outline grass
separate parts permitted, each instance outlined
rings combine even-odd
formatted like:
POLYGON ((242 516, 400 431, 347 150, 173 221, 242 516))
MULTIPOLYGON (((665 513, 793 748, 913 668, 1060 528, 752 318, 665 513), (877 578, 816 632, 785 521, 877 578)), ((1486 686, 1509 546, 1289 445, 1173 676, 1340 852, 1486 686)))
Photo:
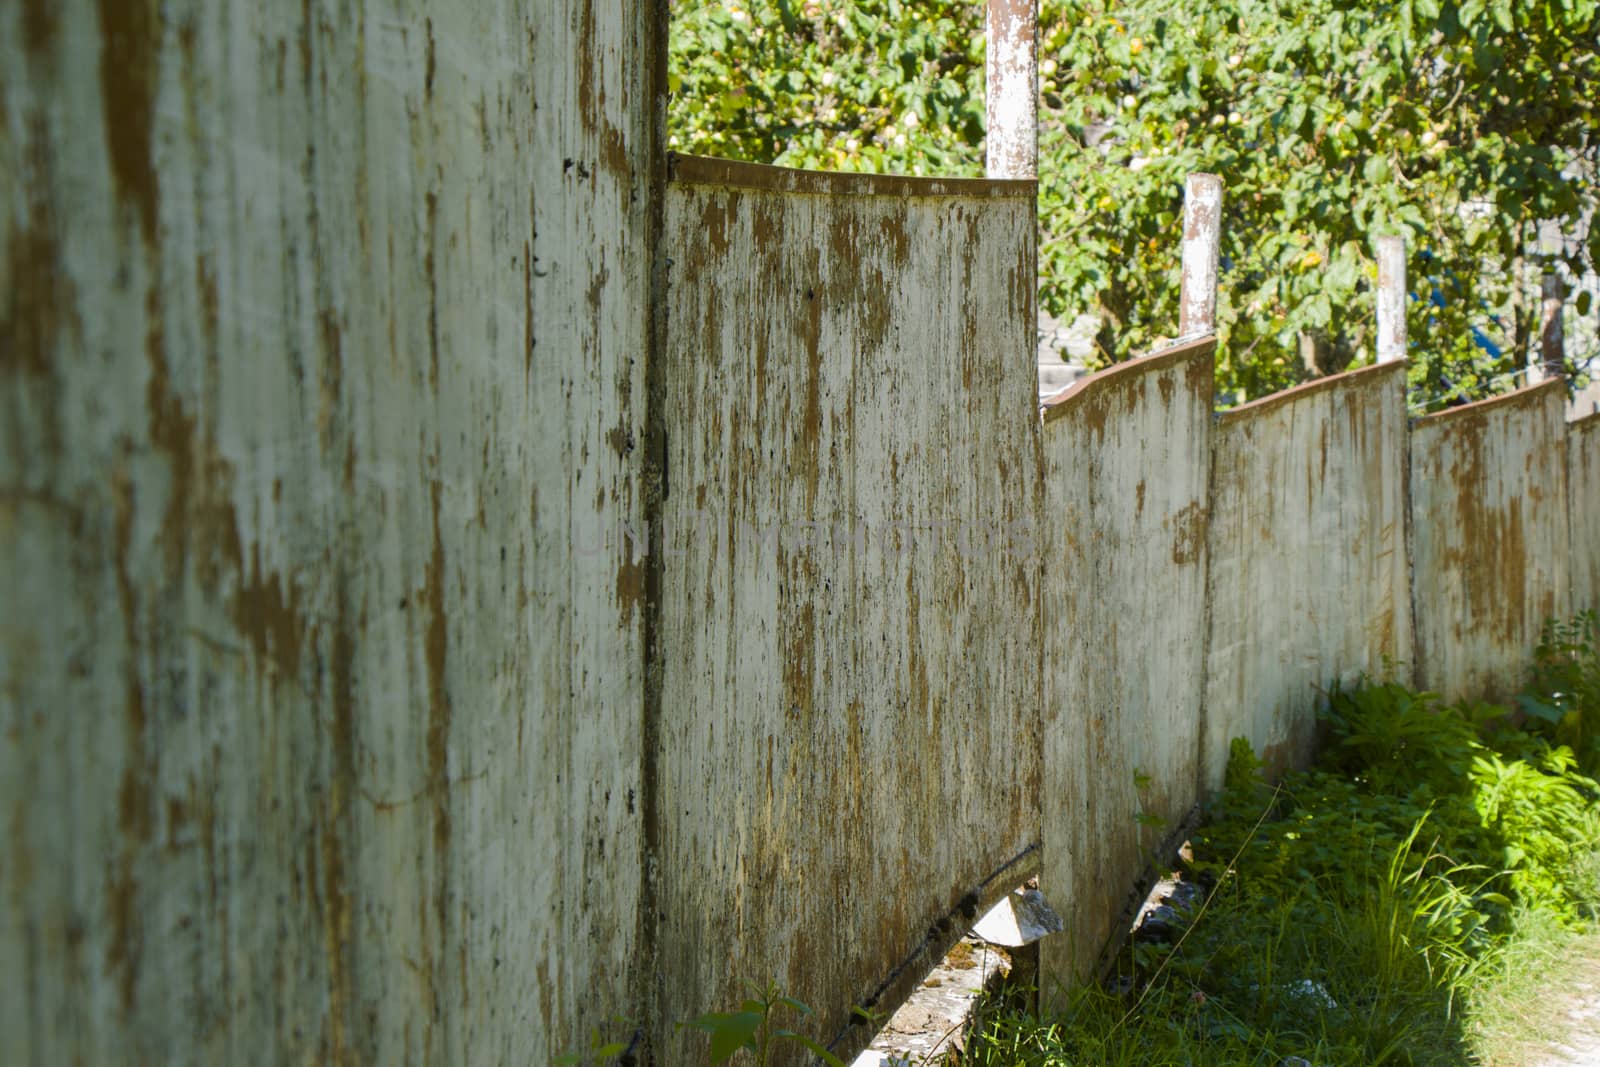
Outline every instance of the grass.
POLYGON ((1519 924, 1519 931, 1476 977, 1470 1021, 1472 1048, 1484 1067, 1515 1067, 1536 1063, 1549 1056, 1551 1045, 1574 1038, 1573 1010, 1600 1001, 1600 932, 1576 932, 1535 913, 1519 924))
POLYGON ((1445 705, 1434 695, 1376 683, 1329 695, 1329 744, 1319 765, 1269 788, 1247 743, 1235 742, 1225 792, 1213 803, 1184 876, 1207 889, 1205 901, 1175 945, 1129 942, 1111 983, 1072 992, 1061 1012, 1042 1017, 1025 1010, 1026 997, 1001 995, 987 1003, 962 1063, 999 1067, 1118 1065, 1487 1065, 1529 1064, 1571 1023, 1572 989, 1599 972, 1600 842, 1600 668, 1592 616, 1548 628, 1531 688, 1513 706, 1445 705))

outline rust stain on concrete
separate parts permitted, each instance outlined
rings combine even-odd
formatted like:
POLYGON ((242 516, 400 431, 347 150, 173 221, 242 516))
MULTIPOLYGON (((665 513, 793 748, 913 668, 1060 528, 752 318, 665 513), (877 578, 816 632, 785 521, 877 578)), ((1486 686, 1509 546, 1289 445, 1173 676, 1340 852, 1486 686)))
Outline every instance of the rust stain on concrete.
POLYGON ((319 391, 319 404, 317 422, 319 435, 324 451, 333 448, 332 426, 339 413, 343 394, 343 364, 344 358, 342 332, 337 311, 331 308, 322 308, 318 315, 318 324, 322 342, 321 351, 321 374, 318 381, 319 391))
POLYGON ((146 242, 153 245, 157 237, 159 214, 159 176, 152 157, 155 99, 159 78, 161 20, 154 0, 98 0, 101 40, 100 75, 105 133, 113 175, 120 195, 136 210, 146 242))
MULTIPOLYGON (((880 246, 888 250, 892 263, 899 268, 905 266, 909 260, 911 245, 905 218, 881 218, 878 224, 880 246)), ((969 255, 971 246, 968 246, 969 255)))
POLYGON ((815 631, 815 606, 809 601, 788 612, 787 633, 784 643, 784 658, 783 671, 786 708, 802 722, 810 722, 814 708, 814 688, 816 668, 815 631))
POLYGON ((107 968, 116 974, 120 1008, 125 1016, 132 1015, 136 1005, 144 936, 139 900, 139 886, 133 871, 132 857, 126 848, 108 872, 105 890, 106 912, 110 926, 110 939, 107 949, 107 968))
POLYGON ((133 487, 124 470, 117 471, 113 483, 115 514, 113 563, 123 623, 126 661, 125 689, 127 738, 124 754, 125 765, 117 797, 118 826, 121 836, 116 856, 108 866, 105 892, 110 931, 106 965, 117 977, 120 1005, 125 1015, 133 1011, 137 994, 143 938, 142 914, 138 905, 139 887, 134 871, 135 859, 150 838, 154 823, 154 797, 150 786, 153 776, 148 739, 149 721, 140 669, 141 634, 136 589, 133 579, 132 536, 135 501, 133 487))
MULTIPOLYGON (((441 485, 436 479, 432 485, 431 513, 432 523, 432 545, 421 600, 426 610, 425 654, 428 694, 428 708, 425 740, 427 775, 433 810, 433 840, 435 859, 442 869, 448 854, 451 832, 448 753, 452 712, 452 702, 446 671, 449 652, 449 631, 445 605, 445 555, 440 525, 441 485)), ((436 901, 440 930, 444 930, 447 895, 440 886, 436 901)))
POLYGON ((167 456, 171 471, 171 483, 160 535, 168 575, 175 578, 186 564, 191 562, 203 583, 214 587, 226 572, 239 573, 242 569, 243 555, 237 519, 231 496, 233 468, 221 455, 209 428, 203 427, 173 389, 167 359, 159 291, 152 286, 146 301, 147 328, 146 353, 149 370, 145 399, 150 441, 167 456))
POLYGON ((220 330, 220 300, 215 270, 209 256, 201 254, 195 257, 195 283, 201 309, 203 331, 209 356, 220 357, 218 349, 220 330))
POLYGON ((523 348, 525 377, 531 380, 535 346, 536 348, 533 278, 533 253, 531 240, 525 239, 524 244, 522 262, 524 277, 524 327, 523 348))
POLYGON ((916 583, 915 571, 909 571, 906 582, 907 608, 907 638, 908 674, 910 705, 919 718, 926 716, 930 706, 930 687, 921 629, 921 605, 916 583))
POLYGON ((822 431, 822 408, 821 397, 824 355, 822 343, 822 294, 814 289, 807 289, 803 299, 801 336, 805 359, 803 390, 804 402, 800 425, 800 458, 806 493, 806 509, 808 516, 814 506, 820 478, 820 455, 822 431))
MULTIPOLYGON (((425 49, 424 72, 424 95, 427 100, 431 101, 434 91, 434 85, 437 72, 437 59, 436 44, 432 18, 424 18, 425 49)), ((309 7, 309 0, 305 0, 307 7, 309 7)), ((309 34, 309 25, 306 32, 309 34)))
POLYGON ((622 626, 631 626, 644 597, 646 571, 644 558, 633 556, 631 545, 626 537, 621 537, 619 550, 624 554, 615 574, 616 600, 620 612, 622 626))
POLYGON ((1295 745, 1289 739, 1262 746, 1260 756, 1268 781, 1275 781, 1281 778, 1295 766, 1295 745))
POLYGON ((751 233, 751 247, 757 253, 767 253, 780 246, 785 237, 785 218, 775 205, 763 199, 746 197, 742 192, 729 190, 714 194, 722 199, 729 214, 724 226, 725 231, 733 225, 733 218, 745 214, 745 203, 753 204, 753 209, 749 210, 751 233))
MULTIPOLYGON (((701 222, 702 230, 706 243, 706 251, 710 257, 720 258, 726 255, 729 249, 731 236, 730 232, 737 214, 728 202, 736 197, 733 193, 712 192, 702 199, 701 222)), ((694 277, 695 268, 703 265, 701 253, 697 248, 694 258, 684 264, 686 277, 694 277)), ((770 229, 770 220, 764 218, 763 213, 758 212, 755 221, 762 230, 770 229)), ((758 233, 756 237, 757 246, 761 247, 763 241, 770 239, 770 233, 758 233)))
POLYGON ((50 374, 60 336, 73 322, 75 299, 71 278, 61 262, 61 252, 46 205, 34 202, 25 224, 12 231, 7 248, 7 275, 12 280, 0 306, 0 337, 7 339, 0 346, 0 371, 43 378, 50 374))
POLYGON ((1171 557, 1174 564, 1184 566, 1198 561, 1206 541, 1206 507, 1199 501, 1193 501, 1173 516, 1173 544, 1171 557))
POLYGON ((356 650, 344 589, 340 589, 329 651, 331 672, 329 733, 332 761, 329 792, 321 814, 318 838, 321 853, 323 950, 329 966, 330 1053, 334 1063, 347 1062, 351 1016, 355 995, 353 944, 353 904, 346 863, 353 800, 357 794, 355 758, 355 690, 354 661, 356 650))
POLYGON ((259 544, 251 546, 248 573, 240 575, 239 587, 232 600, 231 615, 237 629, 251 644, 258 656, 277 665, 288 679, 296 679, 299 674, 301 645, 308 626, 299 613, 299 594, 292 579, 286 580, 276 572, 266 576, 262 572, 259 544))
POLYGON ((59 0, 24 0, 22 7, 23 39, 28 53, 33 56, 44 56, 53 48, 59 26, 59 15, 56 9, 59 0))
POLYGON ((1520 501, 1506 501, 1507 507, 1495 507, 1486 500, 1491 491, 1486 456, 1487 413, 1474 412, 1455 422, 1455 457, 1446 474, 1453 488, 1459 522, 1458 535, 1446 553, 1462 583, 1467 608, 1472 619, 1486 621, 1498 641, 1518 641, 1525 618, 1525 574, 1528 564, 1520 501))

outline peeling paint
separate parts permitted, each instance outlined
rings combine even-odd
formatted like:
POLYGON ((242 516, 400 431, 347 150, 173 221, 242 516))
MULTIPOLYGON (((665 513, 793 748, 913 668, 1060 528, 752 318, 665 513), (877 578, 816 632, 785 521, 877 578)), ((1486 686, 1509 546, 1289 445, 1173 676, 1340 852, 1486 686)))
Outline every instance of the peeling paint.
POLYGON ((0 958, 18 985, 0 1020, 16 1062, 548 1062, 645 998, 652 924, 641 918, 643 626, 652 607, 616 552, 573 553, 573 531, 645 525, 642 375, 653 362, 649 308, 663 166, 654 111, 663 6, 599 0, 559 10, 414 11, 394 0, 249 8, 184 0, 24 0, 0 40, 0 110, 22 187, 0 234, 0 412, 0 535, 10 616, 0 630, 0 779, 17 863, 0 866, 0 893, 30 919, 0 931, 0 958), (546 162, 585 160, 582 181, 546 162))
MULTIPOLYGON (((765 972, 818 1011, 817 1033, 839 1036, 841 1055, 869 1037, 852 1030, 850 1007, 880 992, 919 941, 983 874, 1036 840, 1039 627, 1032 565, 1020 583, 1006 558, 958 550, 962 523, 1008 518, 1040 521, 1031 317, 985 313, 1031 290, 1033 201, 1031 184, 965 183, 849 175, 818 175, 678 158, 669 191, 666 253, 673 261, 664 412, 673 489, 664 506, 663 528, 690 531, 705 512, 718 536, 686 539, 662 565, 662 795, 670 797, 661 845, 663 1020, 738 999, 740 971, 765 972), (868 900, 852 887, 890 880, 913 889, 868 900), (816 885, 833 885, 850 903, 817 908, 816 885), (706 961, 704 944, 735 945, 733 963, 706 961)), ((664 1062, 689 1062, 696 1054, 688 1037, 662 1033, 664 1062)))
MULTIPOLYGON (((1083 973, 1156 838, 1131 813, 1177 819, 1198 795, 1209 738, 1246 732, 1286 766, 1300 757, 1304 691, 1409 639, 1403 434, 1389 371, 1359 372, 1211 418, 1211 338, 1095 375, 1034 413, 1035 183, 815 174, 659 153, 664 4, 572 0, 549 17, 519 8, 417 14, 392 0, 344 11, 305 0, 242 20, 224 4, 23 0, 15 39, 0 40, 5 128, 21 132, 26 208, 4 233, 0 401, 12 417, 0 463, 8 622, 0 631, 0 771, 15 862, 0 867, 0 889, 30 920, 0 930, 0 958, 22 992, 0 1007, 20 1062, 546 1062, 620 1015, 638 1020, 644 1059, 688 1061, 670 1020, 739 998, 744 975, 771 976, 816 1007, 840 1053, 859 1041, 851 1004, 890 1004, 983 900, 1035 866, 1074 903, 1075 941, 1048 949, 1057 973, 1083 973), (573 541, 623 527, 651 532, 649 556, 623 542, 575 552, 573 541), (1361 575, 1331 610, 1334 562, 1361 575)), ((1594 422, 1562 431, 1550 389, 1421 423, 1411 441, 1423 665, 1440 670, 1521 654, 1537 615, 1596 598, 1594 422), (1527 575, 1479 574, 1512 556, 1527 575)))
POLYGON ((1521 685, 1546 617, 1567 615, 1572 599, 1567 509, 1554 503, 1568 499, 1564 385, 1556 381, 1419 420, 1410 439, 1418 673, 1417 684, 1453 699, 1465 696, 1481 699, 1509 698, 1521 685))
POLYGON ((1065 541, 1044 554, 1040 613, 1045 620, 1041 817, 1043 852, 1040 886, 1053 899, 1072 901, 1067 934, 1040 943, 1046 991, 1056 979, 1070 983, 1091 974, 1129 893, 1161 835, 1134 817, 1141 811, 1176 826, 1197 800, 1196 735, 1203 682, 1206 501, 1215 341, 1209 337, 1102 371, 1051 399, 1044 413, 1042 441, 1046 467, 1046 521, 1065 541), (1150 782, 1141 793, 1136 778, 1150 782))
POLYGON ((1312 753, 1321 691, 1335 683, 1382 676, 1389 662, 1409 681, 1412 631, 1405 531, 1407 506, 1405 469, 1408 427, 1405 366, 1394 362, 1325 378, 1224 412, 1213 438, 1208 592, 1209 622, 1203 788, 1220 789, 1230 740, 1243 735, 1260 752, 1272 752, 1279 771, 1306 763, 1312 753))

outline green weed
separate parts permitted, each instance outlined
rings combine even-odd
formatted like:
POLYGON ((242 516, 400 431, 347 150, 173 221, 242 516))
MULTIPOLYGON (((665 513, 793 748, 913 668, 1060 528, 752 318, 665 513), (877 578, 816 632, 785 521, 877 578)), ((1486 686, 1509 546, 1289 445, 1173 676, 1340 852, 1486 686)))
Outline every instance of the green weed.
POLYGON ((738 1012, 710 1012, 684 1023, 680 1027, 698 1030, 708 1034, 710 1063, 720 1063, 741 1052, 750 1052, 755 1064, 762 1067, 769 1063, 774 1045, 784 1043, 801 1046, 829 1067, 844 1067, 842 1061, 813 1039, 793 1030, 775 1025, 778 1014, 784 1010, 805 1018, 813 1012, 809 1006, 782 993, 775 983, 770 982, 764 987, 749 984, 753 997, 744 1001, 738 1012))
POLYGON ((1600 785, 1590 776, 1600 762, 1600 667, 1593 615, 1547 627, 1530 688, 1512 707, 1470 703, 1445 705, 1437 695, 1380 682, 1328 693, 1327 744, 1318 766, 1269 787, 1257 756, 1241 738, 1231 748, 1225 788, 1209 808, 1185 876, 1208 888, 1205 906, 1176 945, 1133 944, 1123 953, 1117 984, 1077 991, 1062 1014, 1040 1019, 1015 1000, 990 1002, 963 1064, 1063 1067, 1097 1064, 1274 1065, 1297 1058, 1316 1064, 1462 1065, 1496 1060, 1520 1002, 1517 982, 1538 975, 1537 945, 1579 946, 1600 955, 1592 924, 1600 891, 1600 785))

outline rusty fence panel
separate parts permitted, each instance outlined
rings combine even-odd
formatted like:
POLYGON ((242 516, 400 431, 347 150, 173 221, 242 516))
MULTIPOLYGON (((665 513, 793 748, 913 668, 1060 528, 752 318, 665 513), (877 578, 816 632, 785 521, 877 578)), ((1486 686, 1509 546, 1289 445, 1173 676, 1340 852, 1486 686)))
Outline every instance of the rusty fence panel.
POLYGON ((1399 680, 1409 681, 1413 631, 1406 537, 1406 457, 1408 426, 1405 364, 1393 361, 1313 382, 1223 413, 1213 437, 1210 508, 1204 786, 1208 792, 1220 789, 1231 739, 1243 735, 1276 773, 1308 764, 1313 754, 1320 690, 1365 676, 1382 677, 1391 662, 1399 680))
MULTIPOLYGON (((375 0, 348 14, 269 4, 64 0, 0 14, 0 174, 20 176, 0 210, 0 800, 6 820, 0 1057, 5 1063, 545 1063, 588 1039, 647 1030, 665 1064, 700 1058, 671 1023, 740 1000, 743 979, 772 980, 817 1007, 823 1035, 848 1054, 868 1038, 851 1007, 891 1008, 988 902, 1037 869, 1072 931, 1044 944, 1048 972, 1081 977, 1111 934, 1151 848, 1189 812, 1233 731, 1298 759, 1310 688, 1411 654, 1417 682, 1457 694, 1501 696, 1517 684, 1545 618, 1600 604, 1600 420, 1563 425, 1560 383, 1421 420, 1406 441, 1398 363, 1262 401, 1213 424, 1211 338, 1104 372, 1035 414, 1035 185, 804 173, 682 159, 670 187, 656 140, 663 2, 454 7, 375 0), (1408 457, 1413 586, 1403 588, 1408 457)), ((1030 173, 1031 22, 1012 25, 1003 173, 1030 173)))
POLYGON ((1564 382, 1552 381, 1505 396, 1419 419, 1411 434, 1411 491, 1417 683, 1451 698, 1507 699, 1523 683, 1545 620, 1566 615, 1570 605, 1567 453, 1564 382))
POLYGON ((1567 434, 1571 595, 1571 610, 1600 612, 1600 415, 1592 415, 1568 423, 1567 434))
POLYGON ((0 173, 21 179, 0 206, 0 716, 0 798, 6 829, 0 932, 0 1059, 7 1063, 546 1063, 631 1006, 639 888, 640 602, 620 552, 572 553, 573 535, 643 518, 634 440, 641 436, 650 230, 644 189, 653 163, 653 7, 619 0, 547 5, 418 5, 391 0, 344 7, 177 0, 155 5, 70 0, 0 12, 0 173))
MULTIPOLYGON (((671 259, 665 419, 669 441, 662 613, 661 812, 661 1023, 740 1003, 744 979, 773 980, 818 1010, 814 1030, 849 1054, 873 1035, 851 1015, 851 1006, 892 1007, 975 919, 979 905, 1017 885, 1037 865, 1040 642, 1036 564, 1040 490, 1033 374, 1034 185, 815 174, 679 158, 667 198, 666 253, 671 259)), ((667 1063, 696 1062, 705 1039, 664 1033, 667 1063)))
POLYGON ((1040 885, 1067 921, 1067 931, 1041 942, 1044 989, 1091 974, 1099 952, 1139 898, 1139 880, 1153 850, 1181 824, 1197 801, 1197 759, 1204 672, 1205 554, 1215 339, 1208 337, 1095 374, 1053 399, 1043 414, 1047 530, 1042 606, 1045 638, 1041 816, 1045 854, 1040 885))

